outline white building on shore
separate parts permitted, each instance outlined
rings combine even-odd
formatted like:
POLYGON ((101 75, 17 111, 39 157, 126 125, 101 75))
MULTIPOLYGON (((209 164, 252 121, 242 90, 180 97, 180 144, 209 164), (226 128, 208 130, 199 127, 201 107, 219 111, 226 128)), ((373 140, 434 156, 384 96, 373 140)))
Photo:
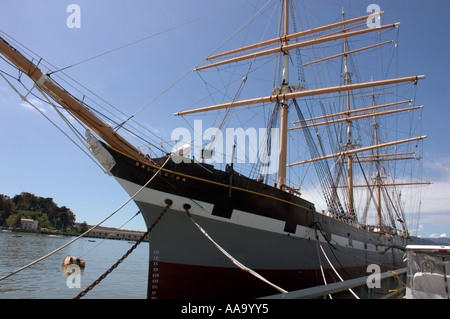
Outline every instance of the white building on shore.
POLYGON ((27 219, 21 218, 21 224, 20 228, 22 229, 29 230, 37 230, 38 225, 38 221, 31 219, 27 219))

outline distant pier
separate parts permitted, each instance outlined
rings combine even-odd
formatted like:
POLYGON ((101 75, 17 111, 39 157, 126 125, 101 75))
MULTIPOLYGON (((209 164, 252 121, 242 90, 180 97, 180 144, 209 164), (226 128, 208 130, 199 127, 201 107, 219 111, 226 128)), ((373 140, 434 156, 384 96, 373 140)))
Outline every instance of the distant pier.
MULTIPOLYGON (((122 230, 114 228, 101 227, 97 227, 91 231, 83 237, 94 238, 101 238, 121 240, 134 241, 138 240, 146 233, 144 232, 130 230, 122 230)), ((148 234, 142 241, 148 242, 148 234)))
MULTIPOLYGON (((141 231, 127 230, 121 230, 121 229, 98 226, 87 234, 82 237, 90 238, 113 239, 118 240, 135 241, 139 240, 146 233, 141 231)), ((69 233, 46 229, 34 230, 24 229, 18 228, 12 229, 4 229, 6 230, 16 232, 32 233, 36 233, 52 235, 73 236, 79 236, 79 234, 69 233)), ((148 235, 141 241, 148 242, 148 235)), ((90 229, 93 226, 89 226, 90 229)))

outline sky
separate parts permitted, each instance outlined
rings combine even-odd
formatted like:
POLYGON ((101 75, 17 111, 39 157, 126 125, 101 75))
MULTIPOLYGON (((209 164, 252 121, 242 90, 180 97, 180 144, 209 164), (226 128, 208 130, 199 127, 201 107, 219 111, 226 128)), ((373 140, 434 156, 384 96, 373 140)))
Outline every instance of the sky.
MULTIPOLYGON (((68 1, 60 0, 33 1, 29 0, 0 0, 0 31, 16 40, 58 68, 70 67, 63 71, 93 92, 130 116, 149 103, 144 112, 139 112, 139 118, 156 135, 169 136, 172 129, 187 124, 172 114, 183 109, 183 94, 194 94, 195 90, 176 87, 168 98, 159 95, 174 84, 241 26, 258 5, 263 5, 267 1, 245 0, 214 1, 208 0, 154 0, 150 1, 126 0, 68 1)), ((113 215, 101 225, 136 230, 146 230, 143 218, 135 215, 138 209, 118 183, 105 173, 81 150, 35 109, 24 103, 4 80, 0 78, 0 193, 12 197, 23 192, 29 192, 41 197, 51 197, 57 205, 69 207, 76 216, 76 221, 94 225, 113 215)), ((449 73, 450 37, 450 2, 446 0, 398 0, 394 1, 330 0, 316 0, 319 9, 312 20, 318 23, 331 23, 338 16, 344 4, 349 16, 365 15, 368 4, 377 4, 385 13, 382 18, 383 22, 400 21, 401 52, 402 64, 410 74, 424 74, 427 78, 421 82, 418 94, 425 109, 422 121, 422 130, 427 136, 424 146, 423 177, 433 183, 424 190, 417 235, 423 237, 450 237, 450 145, 447 140, 450 135, 448 120, 450 113, 450 91, 446 77, 449 73)), ((50 107, 35 101, 43 114, 56 123, 57 117, 50 107)), ((0 59, 0 70, 8 68, 0 59)))

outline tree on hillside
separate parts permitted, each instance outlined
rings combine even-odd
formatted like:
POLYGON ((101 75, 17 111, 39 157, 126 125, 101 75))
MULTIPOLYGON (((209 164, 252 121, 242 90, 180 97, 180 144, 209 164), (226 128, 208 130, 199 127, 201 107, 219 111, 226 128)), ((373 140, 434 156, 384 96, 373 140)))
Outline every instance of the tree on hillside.
POLYGON ((8 196, 0 195, 0 225, 7 223, 9 227, 20 227, 20 218, 31 218, 40 221, 41 227, 49 228, 49 226, 56 229, 64 230, 75 226, 75 214, 70 209, 65 206, 60 207, 55 203, 54 203, 52 198, 47 198, 39 197, 27 192, 23 192, 19 195, 15 195, 11 200, 8 196), (14 214, 14 219, 10 218, 14 214))
POLYGON ((6 223, 7 226, 13 228, 19 228, 21 224, 21 216, 17 214, 12 214, 7 218, 6 223))
POLYGON ((8 218, 13 212, 13 204, 11 201, 10 197, 0 194, 0 226, 1 226, 5 225, 8 218))
POLYGON ((86 222, 85 221, 83 222, 79 225, 79 229, 81 233, 82 233, 86 232, 89 228, 86 222))
POLYGON ((51 222, 52 221, 56 223, 54 224, 59 226, 57 227, 60 229, 66 230, 67 227, 72 226, 75 224, 75 216, 67 207, 63 206, 60 208, 55 209, 53 214, 50 216, 53 218, 49 218, 51 222))

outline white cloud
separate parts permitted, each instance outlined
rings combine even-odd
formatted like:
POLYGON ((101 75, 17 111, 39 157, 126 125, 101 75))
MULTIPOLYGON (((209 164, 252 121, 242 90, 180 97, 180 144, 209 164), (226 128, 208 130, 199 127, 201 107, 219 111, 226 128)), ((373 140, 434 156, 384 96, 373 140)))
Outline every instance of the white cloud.
POLYGON ((29 103, 26 101, 21 101, 20 104, 23 107, 30 110, 37 110, 40 112, 45 114, 47 111, 44 107, 44 103, 41 101, 35 98, 27 98, 29 102, 29 103))
POLYGON ((435 234, 432 234, 428 237, 433 238, 447 238, 447 235, 448 234, 444 233, 439 235, 435 234))
POLYGON ((433 160, 426 162, 426 166, 425 164, 426 169, 430 169, 431 171, 435 171, 437 177, 438 175, 439 179, 446 179, 448 182, 450 175, 450 156, 427 156, 433 160))
POLYGON ((431 230, 431 225, 435 228, 439 227, 440 229, 444 228, 450 230, 450 156, 429 156, 434 159, 428 163, 425 168, 428 176, 435 176, 435 180, 431 180, 431 184, 427 186, 424 192, 421 204, 420 223, 425 225, 426 228, 433 232, 432 236, 441 236, 447 234, 436 235, 442 231, 431 230))
POLYGON ((447 217, 450 221, 450 200, 449 196, 450 192, 450 179, 435 182, 429 185, 424 193, 422 201, 422 212, 427 214, 429 213, 435 215, 434 217, 438 217, 437 214, 446 214, 449 216, 447 217))

